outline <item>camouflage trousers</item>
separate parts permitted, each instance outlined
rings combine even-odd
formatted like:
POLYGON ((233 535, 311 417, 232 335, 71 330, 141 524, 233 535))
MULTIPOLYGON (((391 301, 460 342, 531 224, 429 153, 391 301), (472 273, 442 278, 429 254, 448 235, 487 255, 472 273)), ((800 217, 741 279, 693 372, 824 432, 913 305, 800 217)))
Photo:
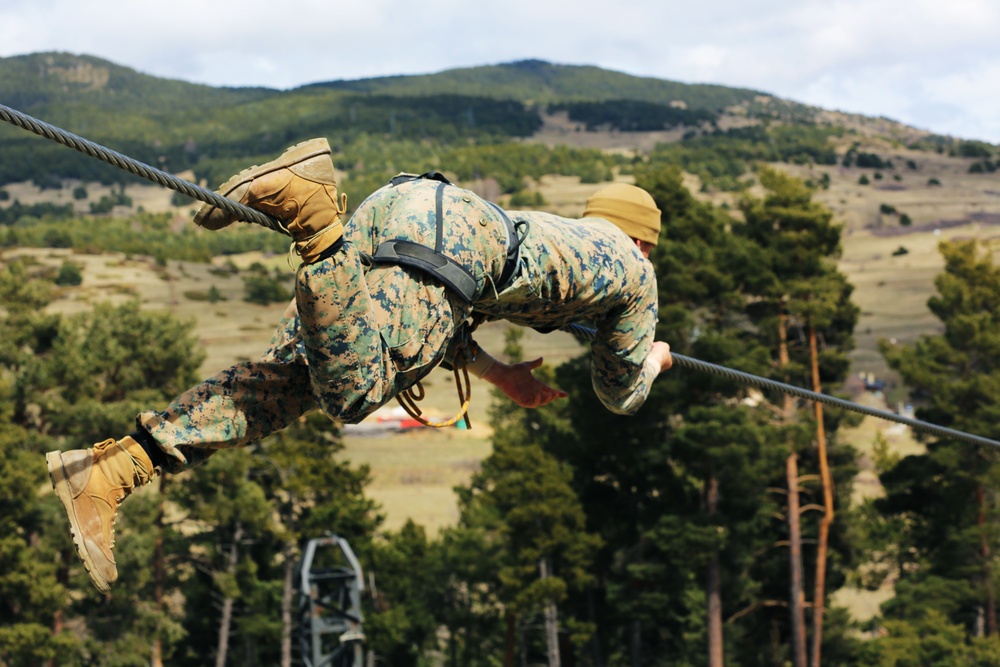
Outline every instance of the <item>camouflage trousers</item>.
MULTIPOLYGON (((380 189, 360 206, 346 227, 347 244, 332 257, 298 268, 295 299, 280 322, 269 347, 259 361, 236 364, 183 393, 164 410, 141 412, 136 422, 153 437, 169 458, 168 473, 199 465, 218 449, 247 445, 281 429, 311 410, 321 409, 332 418, 351 423, 358 422, 424 376, 441 361, 460 324, 470 315, 472 307, 421 271, 394 264, 366 266, 362 261, 383 239, 406 239, 434 247, 438 231, 434 199, 438 183, 421 181, 380 189)), ((473 194, 453 186, 444 186, 442 251, 468 269, 485 291, 500 274, 506 259, 508 237, 499 214, 473 194)))

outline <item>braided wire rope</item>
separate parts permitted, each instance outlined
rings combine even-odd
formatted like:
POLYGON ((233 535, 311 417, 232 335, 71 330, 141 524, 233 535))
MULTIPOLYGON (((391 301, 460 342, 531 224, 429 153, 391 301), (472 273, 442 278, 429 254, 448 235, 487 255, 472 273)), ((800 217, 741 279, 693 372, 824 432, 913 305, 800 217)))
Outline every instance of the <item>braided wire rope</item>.
MULTIPOLYGON (((242 220, 255 223, 284 234, 289 234, 279 221, 263 213, 117 152, 0 104, 0 119, 24 129, 197 200, 220 208, 242 220)), ((905 425, 917 430, 973 444, 1000 447, 1000 442, 991 439, 865 406, 853 402, 689 357, 672 352, 673 362, 682 367, 714 374, 747 385, 781 392, 797 397, 819 402, 905 425)), ((589 340, 594 338, 596 330, 573 323, 562 330, 589 340)))
MULTIPOLYGON (((796 386, 733 369, 672 352, 671 356, 675 365, 693 370, 710 373, 747 385, 781 392, 801 398, 819 402, 886 420, 903 424, 917 430, 973 444, 1000 447, 1000 442, 995 440, 899 415, 894 413, 865 406, 843 399, 812 391, 796 386)), ((571 324, 562 330, 592 341, 596 334, 595 330, 581 325, 571 324)))
POLYGON ((284 234, 288 234, 279 221, 261 212, 141 162, 27 115, 0 103, 0 119, 75 150, 190 197, 224 210, 241 220, 255 223, 284 234))

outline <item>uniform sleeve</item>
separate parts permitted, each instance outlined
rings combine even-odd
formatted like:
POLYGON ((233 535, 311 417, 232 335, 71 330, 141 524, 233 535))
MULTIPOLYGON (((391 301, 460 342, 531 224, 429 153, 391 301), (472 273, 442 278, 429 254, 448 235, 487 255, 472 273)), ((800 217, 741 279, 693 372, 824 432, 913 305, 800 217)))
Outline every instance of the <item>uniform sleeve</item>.
POLYGON ((447 370, 464 367, 475 377, 482 378, 496 362, 495 358, 481 348, 476 341, 460 334, 452 338, 446 349, 441 366, 447 370))
POLYGON ((592 344, 592 382, 596 394, 604 405, 615 414, 633 415, 643 404, 659 371, 658 365, 646 362, 654 340, 657 317, 657 291, 655 275, 650 264, 645 261, 636 281, 637 287, 635 297, 620 311, 609 314, 606 319, 598 324, 597 334, 592 344))

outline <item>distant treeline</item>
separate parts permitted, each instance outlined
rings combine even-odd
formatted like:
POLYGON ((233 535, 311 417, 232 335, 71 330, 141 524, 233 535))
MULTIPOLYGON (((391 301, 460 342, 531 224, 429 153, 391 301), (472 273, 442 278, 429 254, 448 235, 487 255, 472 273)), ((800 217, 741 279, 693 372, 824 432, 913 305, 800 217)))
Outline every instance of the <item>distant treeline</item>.
POLYGON ((549 105, 549 112, 567 111, 571 121, 584 123, 588 131, 606 128, 623 132, 636 131, 655 131, 669 129, 680 126, 698 126, 704 123, 715 123, 718 118, 718 112, 706 109, 690 109, 635 100, 620 99, 604 101, 571 102, 549 105))
POLYGON ((15 223, 5 222, 0 228, 0 249, 23 247, 70 248, 87 253, 120 252, 131 255, 151 256, 160 261, 177 260, 207 262, 213 257, 256 251, 277 254, 288 252, 288 238, 255 225, 237 225, 236 232, 216 233, 201 229, 191 224, 172 229, 172 215, 141 213, 124 218, 102 217, 71 217, 72 210, 47 210, 33 207, 21 207, 23 213, 30 212, 40 216, 23 215, 15 223))
POLYGON ((739 190, 746 184, 739 180, 755 162, 770 162, 832 165, 838 163, 834 147, 829 140, 831 136, 840 136, 845 130, 797 124, 774 124, 770 125, 757 125, 689 136, 682 142, 660 145, 651 153, 650 160, 679 166, 690 173, 698 175, 703 182, 724 190, 739 190))
MULTIPOLYGON (((114 129, 97 130, 86 138, 158 168, 175 173, 190 169, 210 180, 221 177, 215 167, 227 172, 231 163, 243 164, 279 152, 289 145, 308 138, 322 135, 341 147, 362 135, 380 136, 387 140, 429 140, 445 145, 472 142, 488 143, 532 135, 542 124, 538 113, 518 101, 444 95, 415 98, 346 95, 322 92, 294 99, 272 98, 251 104, 213 110, 209 117, 200 111, 161 119, 142 118, 125 114, 114 129)), ((60 178, 107 183, 129 181, 129 174, 19 129, 4 127, 0 134, 4 159, 0 164, 0 184, 30 180, 42 187, 53 187, 60 178)), ((64 121, 66 131, 80 131, 76 124, 64 121)))

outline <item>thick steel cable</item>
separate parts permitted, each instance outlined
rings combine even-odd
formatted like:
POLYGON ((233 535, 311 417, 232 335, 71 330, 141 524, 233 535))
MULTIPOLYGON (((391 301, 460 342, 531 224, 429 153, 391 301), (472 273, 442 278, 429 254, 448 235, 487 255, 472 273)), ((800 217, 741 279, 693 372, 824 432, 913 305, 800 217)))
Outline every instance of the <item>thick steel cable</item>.
POLYGON ((0 103, 0 119, 41 136, 153 182, 224 210, 240 220, 255 223, 287 235, 288 233, 277 219, 206 189, 78 136, 34 118, 0 103))
MULTIPOLYGON (((918 420, 908 418, 886 411, 880 410, 792 385, 772 380, 741 371, 703 361, 672 352, 674 365, 694 370, 711 373, 743 384, 781 392, 804 399, 820 402, 878 418, 903 424, 917 430, 974 444, 1000 447, 1000 442, 980 436, 918 420)), ((596 336, 596 330, 583 326, 574 324, 562 329, 579 337, 591 340, 596 336)))

